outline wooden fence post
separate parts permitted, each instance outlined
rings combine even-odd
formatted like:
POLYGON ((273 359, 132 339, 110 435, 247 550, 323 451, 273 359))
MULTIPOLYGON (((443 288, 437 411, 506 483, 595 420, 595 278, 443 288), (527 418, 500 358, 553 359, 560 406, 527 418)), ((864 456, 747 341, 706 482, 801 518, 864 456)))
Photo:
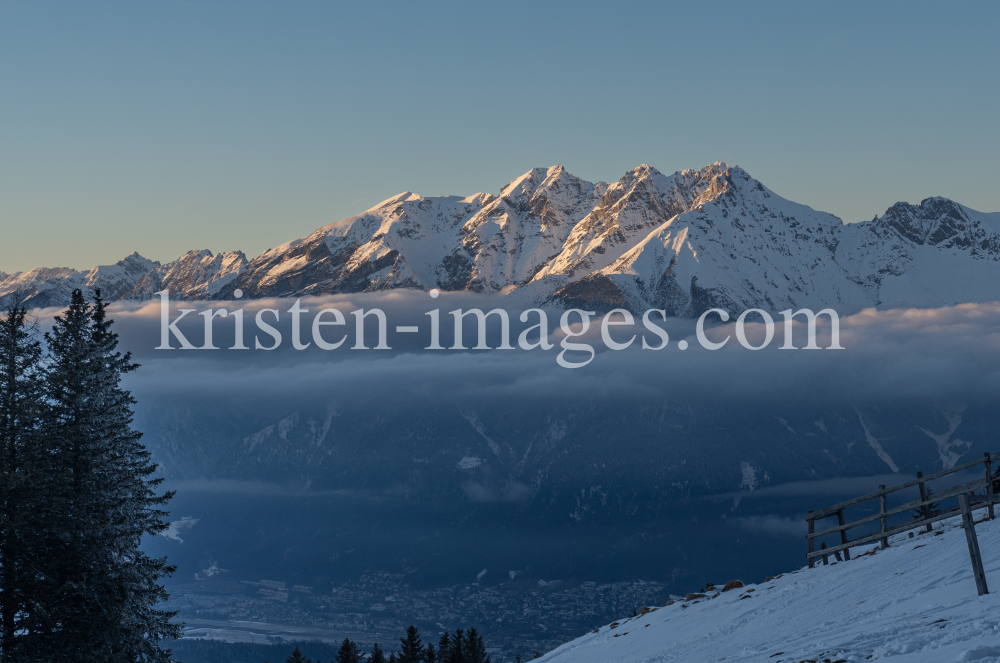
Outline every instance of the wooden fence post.
MULTIPOLYGON (((837 513, 839 526, 845 526, 845 521, 844 516, 842 510, 838 510, 837 513)), ((847 534, 846 529, 840 530, 841 542, 843 544, 847 544, 848 542, 847 534)), ((849 548, 844 548, 844 554, 845 560, 850 560, 849 548)))
MULTIPOLYGON (((921 503, 927 500, 927 494, 925 484, 921 481, 918 485, 921 503)), ((930 518, 930 505, 924 505, 920 507, 924 518, 930 518)), ((926 531, 928 532, 932 531, 932 525, 928 522, 926 531)), ((923 477, 922 471, 917 471, 917 477, 918 479, 923 477)))
MULTIPOLYGON (((990 452, 985 452, 985 458, 986 494, 989 499, 994 494, 993 487, 991 460, 991 456, 990 452)), ((994 506, 992 501, 990 501, 988 507, 988 513, 987 517, 990 521, 995 518, 994 506)))
MULTIPOLYGON (((822 561, 823 565, 827 565, 828 563, 828 556, 824 554, 823 556, 822 554, 822 561)), ((828 547, 824 541, 821 545, 821 550, 824 550, 828 547)))
POLYGON ((963 525, 965 530, 975 579, 978 593, 981 596, 989 593, 988 590, 977 538, 974 521, 971 513, 970 502, 968 494, 963 493, 958 495, 958 499, 962 515, 963 525))
MULTIPOLYGON (((809 519, 807 514, 808 528, 808 534, 812 535, 815 531, 815 520, 809 519)), ((815 539, 808 536, 808 552, 811 553, 815 551, 815 539)), ((813 568, 814 564, 814 558, 809 556, 808 563, 809 568, 813 568)), ((808 511, 809 515, 814 511, 808 511)))
MULTIPOLYGON (((879 495, 880 514, 882 514, 880 521, 880 532, 884 534, 887 530, 887 517, 885 516, 887 509, 887 499, 885 493, 883 492, 879 495)), ((888 538, 884 536, 881 540, 882 549, 889 548, 888 538)), ((885 485, 880 485, 878 490, 885 491, 885 485)))

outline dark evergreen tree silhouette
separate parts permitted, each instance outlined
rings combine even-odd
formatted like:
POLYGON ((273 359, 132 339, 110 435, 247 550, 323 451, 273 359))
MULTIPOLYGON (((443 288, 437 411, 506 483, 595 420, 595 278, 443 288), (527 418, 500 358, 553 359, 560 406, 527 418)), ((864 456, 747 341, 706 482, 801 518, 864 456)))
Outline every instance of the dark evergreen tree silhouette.
POLYGON ((360 651, 356 643, 347 638, 345 638, 335 657, 335 663, 360 663, 361 659, 360 651))
POLYGON ((476 628, 470 628, 467 635, 464 663, 491 663, 491 659, 488 655, 482 638, 477 632, 476 628))
POLYGON ((451 637, 449 632, 446 631, 440 636, 437 655, 439 663, 448 663, 451 650, 451 637))
POLYGON ((378 643, 374 643, 373 646, 372 651, 368 658, 368 663, 386 663, 386 659, 383 650, 379 647, 378 643))
MULTIPOLYGON (((928 517, 933 517, 938 515, 941 513, 940 502, 934 501, 926 507, 928 517)), ((934 493, 929 486, 926 489, 926 496, 928 500, 934 500, 934 493)))
POLYGON ((69 309, 56 319, 52 332, 46 335, 49 353, 44 384, 47 405, 39 439, 42 449, 32 490, 46 497, 35 514, 36 526, 28 548, 36 553, 31 570, 37 586, 27 610, 26 632, 35 661, 84 663, 166 663, 172 659, 162 642, 179 637, 181 626, 168 621, 177 613, 156 609, 157 604, 169 597, 159 581, 174 570, 164 558, 152 559, 138 547, 144 534, 156 535, 168 527, 162 507, 174 493, 156 494, 161 479, 151 478, 157 467, 140 441, 141 433, 132 429, 134 399, 120 384, 122 376, 138 368, 129 354, 117 351, 118 339, 98 291, 92 307, 76 289, 69 309))
POLYGON ((310 659, 306 659, 297 645, 293 651, 291 655, 286 659, 286 663, 312 663, 310 659))
POLYGON ((451 642, 448 657, 443 663, 467 663, 466 658, 466 643, 463 629, 459 628, 451 638, 451 642))
POLYGON ((423 658, 423 647, 418 630, 414 625, 410 625, 407 629, 405 637, 400 639, 401 645, 401 652, 399 658, 399 663, 420 663, 423 658))
MULTIPOLYGON (((939 515, 941 511, 939 502, 932 502, 926 505, 915 508, 912 516, 914 520, 924 520, 939 515)), ((929 485, 924 487, 924 500, 934 500, 934 494, 929 485)), ((932 530, 932 525, 928 524, 926 528, 928 532, 932 530)))
POLYGON ((20 296, 15 295, 0 323, 0 661, 22 661, 27 654, 25 630, 30 624, 26 619, 25 606, 35 599, 30 542, 41 495, 31 489, 36 472, 38 431, 43 411, 42 370, 40 364, 42 352, 40 343, 34 339, 35 326, 30 322, 20 296))
POLYGON ((428 642, 424 651, 422 659, 423 663, 438 663, 438 657, 436 652, 432 643, 428 642))

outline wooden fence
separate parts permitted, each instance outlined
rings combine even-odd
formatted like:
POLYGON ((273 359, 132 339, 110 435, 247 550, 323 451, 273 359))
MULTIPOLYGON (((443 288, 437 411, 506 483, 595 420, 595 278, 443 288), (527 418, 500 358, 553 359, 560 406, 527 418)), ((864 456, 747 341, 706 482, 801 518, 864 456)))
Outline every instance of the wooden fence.
MULTIPOLYGON (((820 557, 825 564, 829 555, 835 555, 839 559, 850 559, 850 548, 880 541, 882 548, 889 547, 889 536, 926 526, 929 531, 935 522, 960 514, 972 521, 967 512, 977 508, 987 508, 987 519, 995 518, 994 503, 998 501, 994 495, 992 471, 995 462, 1000 461, 1000 454, 991 454, 987 452, 982 459, 963 464, 925 477, 919 471, 916 479, 888 488, 880 485, 879 490, 817 511, 810 511, 806 516, 808 527, 808 547, 807 560, 811 568, 820 557), (929 494, 926 483, 982 465, 984 470, 981 478, 929 494), (919 489, 919 499, 887 509, 887 495, 915 486, 919 489), (844 514, 845 509, 862 505, 873 500, 878 500, 878 512, 846 523, 844 514), (878 521, 878 531, 850 539, 847 531, 878 521), (839 533, 840 544, 827 548, 824 542, 820 550, 815 550, 818 537, 839 533), (913 511, 920 515, 890 528, 888 521, 889 517, 913 511), (837 517, 837 525, 816 532, 816 521, 837 517), (956 499, 956 505, 947 509, 932 510, 933 505, 952 498, 956 499), (971 492, 985 488, 985 496, 970 496, 971 492)), ((980 560, 977 561, 978 549, 974 528, 967 527, 970 551, 980 594, 987 593, 980 560)))

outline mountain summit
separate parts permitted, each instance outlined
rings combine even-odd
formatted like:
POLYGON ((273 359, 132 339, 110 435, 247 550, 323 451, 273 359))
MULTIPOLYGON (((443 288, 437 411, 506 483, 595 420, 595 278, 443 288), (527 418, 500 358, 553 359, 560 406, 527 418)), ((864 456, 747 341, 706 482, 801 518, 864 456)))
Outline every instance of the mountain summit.
POLYGON ((165 287, 182 299, 232 299, 237 288, 250 299, 387 290, 396 288, 458 290, 516 296, 517 302, 593 308, 663 308, 668 315, 693 316, 712 306, 736 313, 749 308, 834 307, 845 313, 868 307, 938 306, 1000 299, 1000 213, 982 214, 944 198, 929 198, 916 205, 898 203, 869 222, 844 225, 839 218, 781 198, 742 169, 719 162, 703 168, 665 175, 648 165, 639 165, 614 183, 591 183, 569 174, 562 165, 533 169, 500 188, 499 195, 424 197, 405 191, 360 214, 326 226, 247 261, 242 253, 217 254, 196 250, 163 267, 134 253, 115 265, 84 272, 42 268, 11 276, 0 275, 0 299, 22 289, 33 306, 63 305, 73 287, 100 287, 111 299, 144 298, 165 287))

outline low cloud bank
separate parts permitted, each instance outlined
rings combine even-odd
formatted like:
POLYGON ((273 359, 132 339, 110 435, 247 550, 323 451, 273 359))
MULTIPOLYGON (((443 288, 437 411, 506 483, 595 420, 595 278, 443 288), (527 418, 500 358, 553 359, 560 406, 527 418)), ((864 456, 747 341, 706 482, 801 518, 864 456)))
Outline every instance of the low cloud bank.
MULTIPOLYGON (((124 344, 145 367, 129 383, 145 394, 207 394, 254 398, 267 394, 280 396, 323 391, 333 400, 372 399, 421 398, 437 401, 488 398, 573 398, 583 394, 659 394, 666 398, 821 401, 944 399, 950 402, 996 399, 1000 394, 1000 303, 968 304, 936 309, 867 310, 840 319, 840 342, 845 350, 781 350, 783 326, 777 323, 776 338, 762 351, 750 351, 736 343, 734 323, 714 326, 705 333, 714 343, 732 337, 724 348, 711 352, 697 344, 693 320, 669 319, 659 324, 671 338, 663 350, 643 350, 639 336, 629 349, 614 352, 602 344, 597 324, 575 342, 592 343, 597 356, 585 368, 569 370, 555 364, 562 332, 550 333, 551 350, 424 350, 427 338, 389 332, 390 351, 340 349, 333 351, 280 349, 274 352, 224 350, 212 351, 154 350, 160 342, 158 302, 114 304, 111 311, 124 344), (687 350, 678 349, 680 340, 688 341, 687 350)), ((421 317, 432 305, 444 311, 477 307, 487 310, 497 300, 477 295, 444 295, 434 302, 423 293, 392 293, 302 299, 303 309, 337 306, 342 311, 380 307, 391 319, 390 325, 425 324, 421 317)), ((247 303, 247 314, 265 307, 288 311, 289 300, 258 300, 247 303)), ((760 343, 764 336, 763 324, 749 323, 745 334, 750 343, 760 343)), ((824 349, 830 344, 830 324, 824 320, 819 326, 818 343, 824 349)), ((641 323, 634 328, 616 327, 615 336, 624 339, 642 331, 641 323)), ((805 327, 799 321, 793 334, 797 347, 805 346, 805 327)), ((214 338, 220 347, 227 341, 221 327, 214 338)), ((490 340, 496 345, 497 329, 490 328, 490 340)), ((282 333, 292 333, 286 319, 282 333)), ((51 324, 43 315, 42 327, 51 324)), ((512 321, 519 312, 509 311, 512 321)))
MULTIPOLYGON (((155 351, 160 341, 160 309, 157 301, 115 303, 110 309, 125 348, 144 366, 126 381, 144 407, 201 407, 222 405, 235 416, 248 418, 295 410, 300 402, 374 405, 391 412, 402 405, 426 404, 428 409, 496 404, 516 409, 522 405, 573 404, 585 408, 596 402, 657 402, 725 407, 729 404, 754 407, 867 407, 880 404, 989 405, 1000 397, 1000 303, 966 304, 935 309, 866 310, 840 319, 840 343, 845 350, 783 350, 783 324, 776 324, 775 338, 764 350, 750 351, 736 342, 733 322, 710 327, 705 334, 715 343, 731 337, 726 347, 712 352, 698 345, 692 320, 669 319, 659 324, 670 336, 663 350, 643 350, 640 337, 627 350, 613 351, 601 343, 601 331, 596 324, 576 341, 593 343, 596 355, 587 366, 577 369, 560 368, 555 361, 562 332, 551 332, 552 350, 424 350, 427 336, 389 333, 390 350, 295 351, 289 347, 274 351, 155 351), (686 351, 678 348, 681 339, 689 342, 686 351)), ((303 299, 300 305, 309 311, 334 306, 345 312, 381 307, 393 325, 426 324, 425 311, 438 307, 447 319, 449 310, 490 309, 497 299, 468 293, 445 293, 435 301, 421 292, 393 292, 303 299)), ((518 501, 518 491, 488 493, 471 485, 465 490, 470 499, 486 502, 518 501)), ((257 300, 247 302, 246 316, 268 307, 287 312, 293 300, 257 300)), ((747 324, 746 339, 758 345, 766 333, 762 324, 747 324)), ((643 331, 641 324, 614 328, 615 338, 624 339, 643 331)), ((825 320, 818 326, 818 346, 830 346, 830 324, 825 320)), ((805 327, 799 322, 792 333, 796 346, 805 346, 805 327)), ((38 312, 41 329, 49 329, 54 310, 38 312)), ((214 340, 222 348, 227 341, 221 324, 214 340)), ((497 329, 490 328, 490 343, 497 345, 497 329)), ((287 315, 281 333, 292 333, 287 315)), ((561 312, 554 309, 548 318, 555 321, 561 312)), ((519 311, 509 310, 511 320, 518 320, 519 311)), ((465 337, 475 343, 473 329, 465 337)))

